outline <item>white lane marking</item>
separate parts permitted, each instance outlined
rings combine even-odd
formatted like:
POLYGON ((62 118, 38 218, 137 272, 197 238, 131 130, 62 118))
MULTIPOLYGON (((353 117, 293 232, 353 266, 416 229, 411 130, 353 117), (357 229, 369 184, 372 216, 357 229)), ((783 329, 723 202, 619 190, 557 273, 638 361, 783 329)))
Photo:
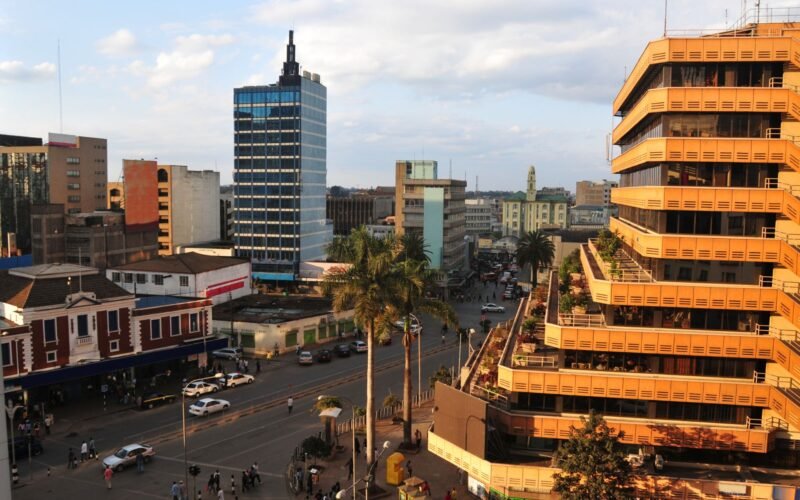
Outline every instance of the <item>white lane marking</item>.
MULTIPOLYGON (((223 466, 221 465, 195 461, 191 461, 191 463, 212 469, 221 469, 230 471, 235 472, 241 472, 242 468, 223 466)), ((183 458, 160 456, 159 459, 162 460, 172 461, 178 463, 183 463, 183 458)), ((281 474, 259 471, 260 475, 269 477, 280 478, 285 477, 281 474)))

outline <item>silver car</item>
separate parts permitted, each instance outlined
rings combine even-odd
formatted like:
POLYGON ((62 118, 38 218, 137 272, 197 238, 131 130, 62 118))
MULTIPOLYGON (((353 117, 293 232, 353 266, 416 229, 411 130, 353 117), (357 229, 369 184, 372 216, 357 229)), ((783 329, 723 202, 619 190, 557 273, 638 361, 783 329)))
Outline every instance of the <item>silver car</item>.
POLYGON ((155 455, 155 451, 152 446, 145 444, 139 444, 135 443, 124 446, 111 455, 104 458, 102 462, 103 468, 108 467, 117 472, 121 471, 127 466, 136 464, 137 456, 142 455, 146 463, 155 455))

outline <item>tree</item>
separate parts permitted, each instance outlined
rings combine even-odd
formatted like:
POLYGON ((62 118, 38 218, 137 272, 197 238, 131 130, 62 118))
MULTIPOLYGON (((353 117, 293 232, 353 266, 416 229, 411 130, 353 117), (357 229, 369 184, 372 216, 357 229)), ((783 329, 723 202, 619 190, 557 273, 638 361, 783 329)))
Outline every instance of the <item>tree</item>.
MULTIPOLYGON (((411 348, 414 338, 411 328, 411 313, 426 313, 458 329, 458 320, 452 307, 444 301, 424 296, 426 288, 435 281, 434 274, 429 268, 426 260, 414 260, 410 258, 412 252, 404 248, 398 253, 398 257, 409 257, 408 259, 398 260, 396 265, 398 293, 391 307, 399 312, 404 322, 403 335, 404 359, 403 384, 403 446, 410 448, 412 444, 412 386, 411 363, 411 348)), ((406 245, 407 239, 402 239, 401 246, 406 245)))
POLYGON ((398 261, 405 260, 411 260, 430 264, 430 253, 429 246, 425 243, 424 238, 419 232, 405 232, 400 238, 400 253, 398 257, 398 261))
POLYGON ((374 362, 374 351, 376 335, 399 314, 388 305, 396 300, 395 271, 394 267, 397 246, 393 237, 378 239, 368 233, 363 226, 354 230, 344 239, 337 243, 339 255, 351 266, 334 267, 325 277, 322 284, 323 291, 332 298, 332 303, 334 311, 354 310, 354 320, 365 329, 368 349, 367 354, 366 386, 366 431, 367 445, 366 450, 367 464, 371 465, 374 459, 375 439, 374 362))
POLYGON ((538 276, 537 277, 539 267, 547 267, 552 264, 555 254, 555 247, 551 239, 543 232, 538 230, 529 232, 522 236, 517 248, 517 256, 518 264, 522 267, 529 265, 531 269, 531 282, 534 289, 537 286, 538 276))
POLYGON ((632 474, 630 465, 626 460, 619 441, 623 433, 613 434, 614 429, 608 427, 604 419, 592 410, 587 418, 581 417, 582 427, 571 426, 569 439, 562 443, 554 455, 554 464, 563 470, 554 476, 555 480, 553 490, 561 495, 561 498, 571 500, 594 499, 601 500, 633 498, 631 482, 632 474))

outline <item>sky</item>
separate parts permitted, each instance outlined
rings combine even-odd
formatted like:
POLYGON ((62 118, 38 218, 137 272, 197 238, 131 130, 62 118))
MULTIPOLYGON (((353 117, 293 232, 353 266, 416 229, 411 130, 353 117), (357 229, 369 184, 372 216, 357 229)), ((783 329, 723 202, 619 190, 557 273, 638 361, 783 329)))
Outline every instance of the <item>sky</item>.
MULTIPOLYGON (((71 2, 0 0, 0 107, 1 133, 46 138, 49 131, 108 138, 109 181, 120 180, 122 158, 157 158, 160 163, 186 165, 195 170, 219 170, 223 185, 233 181, 233 87, 275 83, 280 72, 290 28, 295 30, 296 55, 302 69, 319 74, 328 89, 328 184, 363 188, 394 183, 394 161, 429 158, 439 162, 440 177, 467 178, 468 190, 479 189, 524 190, 528 166, 536 165, 538 185, 574 188, 576 180, 612 178, 607 160, 607 137, 615 124, 610 104, 647 43, 663 35, 665 5, 663 0, 383 0, 155 1, 120 2, 75 0, 71 2), (63 130, 59 118, 58 47, 60 43, 63 130)), ((667 7, 667 30, 721 29, 733 25, 755 0, 670 0, 667 7)), ((771 1, 769 8, 793 3, 771 1)))

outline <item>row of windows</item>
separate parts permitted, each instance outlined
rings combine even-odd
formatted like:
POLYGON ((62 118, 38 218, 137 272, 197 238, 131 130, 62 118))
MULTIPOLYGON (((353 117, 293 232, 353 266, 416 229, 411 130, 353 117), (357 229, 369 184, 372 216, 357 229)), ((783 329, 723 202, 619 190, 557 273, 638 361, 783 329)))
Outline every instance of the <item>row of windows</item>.
MULTIPOLYGON (((154 285, 163 286, 165 278, 169 276, 169 275, 156 274, 150 275, 143 273, 130 273, 112 272, 112 281, 115 283, 121 283, 124 279, 124 283, 129 284, 134 283, 134 277, 136 284, 147 284, 149 278, 154 285)), ((179 275, 179 286, 184 287, 189 287, 189 276, 179 275)))
POLYGON ((295 131, 300 129, 300 120, 293 118, 274 119, 254 118, 245 118, 239 117, 234 122, 234 130, 239 132, 244 131, 295 131))
POLYGON ((613 309, 613 326, 639 326, 704 330, 720 330, 754 332, 756 324, 765 324, 769 322, 769 314, 765 312, 691 309, 657 308, 634 306, 620 306, 613 309))
MULTIPOLYGON (((293 181, 291 184, 285 185, 266 185, 262 184, 250 185, 244 185, 240 184, 236 186, 235 196, 294 196, 298 190, 298 188, 293 181)), ((237 176, 239 183, 245 182, 242 178, 237 176)))
POLYGON ((290 132, 259 132, 255 133, 243 132, 236 134, 235 139, 237 144, 249 144, 253 143, 257 144, 276 143, 294 143, 299 142, 299 134, 294 131, 290 132))
POLYGON ((273 90, 271 88, 269 91, 252 89, 234 89, 234 104, 239 105, 243 104, 262 103, 289 103, 299 101, 300 95, 299 91, 280 90, 277 88, 273 90))
MULTIPOLYGON (((169 323, 169 332, 163 332, 164 334, 168 334, 171 336, 178 336, 187 333, 181 324, 181 316, 171 316, 169 323)), ((150 322, 150 340, 158 340, 162 338, 161 319, 152 319, 150 322)), ((188 332, 191 334, 200 332, 199 321, 199 317, 198 313, 189 313, 188 332)))
POLYGON ((625 206, 620 206, 619 211, 620 217, 651 230, 661 234, 686 234, 761 237, 763 227, 774 227, 775 221, 775 214, 743 213, 739 212, 665 211, 648 210, 625 206))
POLYGON ((252 224, 240 223, 237 228, 237 232, 240 234, 282 234, 293 235, 296 229, 295 224, 252 224))
POLYGON ((297 145, 271 146, 234 146, 234 155, 238 157, 257 156, 297 156, 300 154, 300 150, 297 145))
MULTIPOLYGON (((300 238, 298 238, 287 235, 288 236, 266 238, 258 236, 239 236, 238 239, 244 246, 258 247, 262 248, 266 246, 274 248, 287 248, 292 249, 300 247, 300 238)), ((242 232, 238 230, 237 234, 241 234, 242 232)))
POLYGON ((635 353, 597 352, 578 350, 565 350, 564 368, 666 374, 673 374, 677 375, 742 378, 752 379, 753 373, 757 368, 757 360, 707 357, 677 356, 644 355, 635 353))
POLYGON ((266 173, 264 172, 234 172, 234 183, 295 183, 297 174, 292 172, 266 173))
POLYGON ((701 163, 672 163, 655 165, 634 171, 621 174, 621 187, 677 185, 682 186, 715 187, 737 187, 762 188, 766 186, 766 178, 777 178, 778 165, 760 164, 723 164, 701 163))
POLYGON ((268 106, 266 107, 240 107, 234 111, 234 118, 240 119, 257 118, 270 118, 293 117, 298 116, 300 112, 300 106, 268 106))
POLYGON ((66 174, 68 177, 79 177, 80 175, 80 171, 78 170, 68 170, 67 169, 66 174))
POLYGON ((301 107, 301 115, 304 120, 308 119, 316 121, 320 123, 326 123, 326 112, 318 110, 308 107, 301 107))
POLYGON ((245 158, 236 158, 234 161, 234 166, 236 170, 264 170, 269 169, 273 170, 277 169, 284 170, 294 170, 300 167, 300 160, 297 158, 263 158, 259 159, 245 158))
MULTIPOLYGON (((287 209, 300 208, 300 201, 292 198, 281 198, 277 199, 273 198, 236 198, 234 202, 234 207, 246 209, 249 208, 262 208, 287 209)), ((244 186, 238 186, 239 190, 244 186)), ((237 219, 241 217, 237 214, 237 219)), ((247 213, 243 211, 240 213, 247 213)))

